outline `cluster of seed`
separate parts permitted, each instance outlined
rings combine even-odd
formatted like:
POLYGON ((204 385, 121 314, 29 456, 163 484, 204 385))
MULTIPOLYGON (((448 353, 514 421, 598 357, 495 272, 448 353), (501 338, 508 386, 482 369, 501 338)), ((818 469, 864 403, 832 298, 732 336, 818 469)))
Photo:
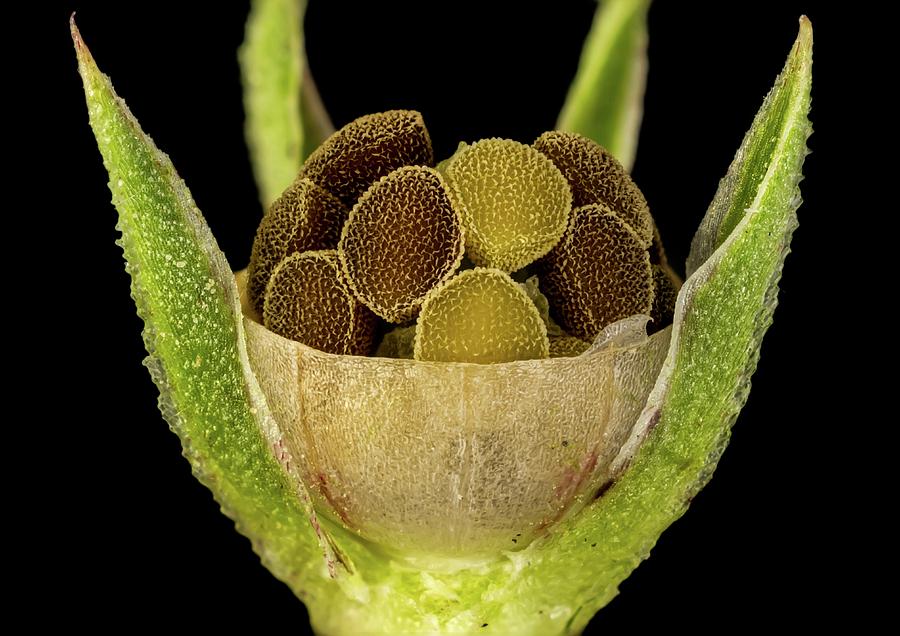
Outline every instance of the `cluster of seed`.
POLYGON ((580 355, 609 323, 639 313, 650 315, 652 332, 670 323, 680 281, 668 265, 645 199, 621 165, 601 146, 579 135, 555 131, 542 134, 531 146, 498 138, 463 145, 436 168, 429 135, 419 112, 398 110, 361 117, 334 133, 307 159, 296 180, 271 207, 257 230, 248 273, 248 296, 269 330, 329 353, 445 361, 486 363, 580 355))

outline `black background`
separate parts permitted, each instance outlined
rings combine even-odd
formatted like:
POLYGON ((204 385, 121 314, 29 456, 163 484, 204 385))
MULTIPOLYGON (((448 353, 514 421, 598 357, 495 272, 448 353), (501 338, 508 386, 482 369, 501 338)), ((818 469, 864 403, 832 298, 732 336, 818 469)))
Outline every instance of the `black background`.
MULTIPOLYGON (((46 491, 58 522, 49 542, 68 584, 65 618, 72 626, 237 628, 248 623, 302 634, 307 621, 303 605, 266 571, 180 455, 180 445, 155 408, 157 392, 142 365, 141 325, 130 299, 106 176, 89 127, 67 23, 72 10, 95 59, 159 147, 169 154, 235 269, 245 267, 260 210, 243 139, 243 116, 236 50, 242 40, 247 3, 103 2, 56 2, 48 26, 49 84, 56 90, 49 153, 60 162, 60 176, 41 193, 54 202, 56 214, 44 265, 69 270, 65 282, 54 285, 55 298, 69 311, 47 316, 45 329, 64 337, 65 381, 50 432, 65 458, 49 469, 54 484, 46 491)), ((827 266, 836 231, 829 222, 834 203, 827 172, 839 126, 836 74, 844 25, 814 2, 655 3, 650 13, 650 61, 645 113, 634 176, 649 201, 673 264, 684 263, 692 235, 755 113, 791 48, 800 14, 809 14, 816 32, 812 120, 816 127, 802 187, 805 200, 781 287, 780 305, 766 340, 750 398, 713 480, 694 501, 688 513, 663 535, 650 557, 621 587, 621 594, 591 622, 586 634, 623 629, 647 630, 667 625, 699 633, 715 633, 725 626, 806 628, 830 624, 845 610, 856 579, 836 571, 852 571, 851 552, 838 535, 834 500, 841 497, 846 478, 835 462, 839 416, 820 407, 826 385, 807 381, 824 373, 822 302, 838 275, 827 266)), ((461 141, 499 135, 527 142, 552 127, 575 68, 595 8, 591 1, 542 3, 542 9, 521 3, 358 3, 311 0, 306 23, 308 57, 326 106, 338 126, 365 113, 409 107, 422 111, 441 159, 461 141)))

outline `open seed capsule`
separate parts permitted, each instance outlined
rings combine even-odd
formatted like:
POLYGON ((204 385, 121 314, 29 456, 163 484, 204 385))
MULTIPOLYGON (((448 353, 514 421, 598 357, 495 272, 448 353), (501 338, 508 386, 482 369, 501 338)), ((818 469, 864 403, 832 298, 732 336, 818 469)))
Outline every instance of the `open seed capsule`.
POLYGON ((377 317, 353 296, 342 281, 337 253, 334 249, 293 254, 284 259, 274 270, 266 290, 263 314, 264 325, 273 332, 324 352, 348 355, 366 355, 370 354, 377 317))
POLYGON ((460 215, 453 207, 448 187, 438 172, 428 167, 404 167, 393 172, 372 185, 354 206, 344 227, 339 246, 340 259, 346 279, 357 298, 377 314, 392 322, 403 322, 415 316, 427 293, 433 288, 449 278, 458 267, 464 251, 464 240, 460 215))
POLYGON ((633 229, 604 204, 596 204, 573 209, 565 234, 551 252, 536 265, 543 292, 547 297, 554 317, 569 334, 591 342, 608 324, 636 314, 649 314, 653 303, 653 276, 647 251, 633 229))
POLYGON ((349 211, 336 197, 307 179, 298 179, 273 203, 259 225, 252 249, 248 273, 248 291, 250 300, 256 310, 262 313, 265 290, 274 269, 287 255, 307 251, 333 249, 337 247, 341 231, 349 211))
POLYGON ((326 139, 308 158, 301 169, 299 176, 308 178, 333 193, 350 208, 371 184, 399 167, 411 165, 433 165, 434 160, 430 137, 419 112, 405 110, 394 110, 361 117, 346 125, 326 139))
POLYGON ((564 175, 572 189, 573 208, 599 203, 605 204, 633 229, 645 248, 651 244, 653 229, 653 221, 645 198, 620 163, 604 148, 592 140, 575 133, 559 131, 543 133, 534 143, 534 147, 550 159, 564 175))
POLYGON ((505 273, 496 269, 476 268, 462 272, 445 284, 429 293, 423 305, 416 329, 414 352, 416 360, 457 362, 493 363, 545 358, 549 355, 549 345, 546 328, 536 308, 523 289, 505 273))
POLYGON ((486 139, 462 148, 446 167, 455 199, 460 205, 466 231, 467 253, 475 264, 510 272, 520 269, 548 252, 563 234, 571 204, 571 192, 565 178, 549 159, 531 147, 511 140, 486 139))

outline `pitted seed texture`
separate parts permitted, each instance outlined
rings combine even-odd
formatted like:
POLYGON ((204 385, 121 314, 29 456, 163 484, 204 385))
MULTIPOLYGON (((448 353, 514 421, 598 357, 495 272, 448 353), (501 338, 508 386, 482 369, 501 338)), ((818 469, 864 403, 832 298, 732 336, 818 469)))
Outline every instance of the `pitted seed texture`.
POLYGON ((575 133, 556 131, 543 133, 534 143, 534 147, 549 158, 564 175, 572 189, 573 208, 599 203, 605 204, 633 229, 645 248, 650 246, 653 233, 653 221, 645 198, 620 163, 604 148, 592 140, 575 133))
POLYGON ((536 265, 543 292, 548 298, 554 317, 569 334, 591 342, 608 325, 618 320, 637 314, 649 314, 653 303, 653 275, 647 250, 632 228, 605 205, 595 204, 574 209, 564 236, 550 253, 536 265))
POLYGON ((574 357, 579 355, 588 349, 592 344, 573 336, 563 335, 559 336, 551 336, 549 339, 549 357, 553 358, 562 357, 574 357))
POLYGON ((298 179, 274 202, 259 225, 252 249, 248 272, 248 295, 255 309, 262 313, 265 289, 276 266, 287 256, 294 253, 317 250, 336 249, 342 228, 349 211, 336 197, 307 179, 298 179))
POLYGON ((461 218, 451 202, 449 189, 438 172, 427 167, 404 167, 393 172, 372 185, 354 206, 344 227, 339 246, 341 264, 349 285, 358 298, 374 312, 390 322, 401 323, 415 316, 429 291, 450 277, 460 264, 465 249, 461 218))
POLYGON ((369 355, 377 317, 356 299, 342 281, 339 262, 336 250, 304 252, 288 256, 275 268, 266 290, 262 315, 265 327, 286 338, 297 341, 324 352, 348 355, 369 355))
POLYGON ((424 302, 416 330, 414 352, 416 360, 451 362, 495 363, 546 358, 549 353, 549 344, 545 326, 536 308, 521 287, 505 273, 496 269, 476 268, 461 272, 447 283, 431 292, 424 302))
POLYGON ((510 272, 520 269, 548 252, 557 242, 564 232, 571 205, 571 191, 563 175, 549 159, 531 147, 511 140, 486 139, 461 148, 446 167, 447 175, 464 219, 468 256, 478 265, 510 272))
POLYGON ((677 295, 681 285, 668 266, 652 265, 654 288, 654 295, 653 304, 650 314, 652 322, 647 325, 648 334, 653 334, 671 324, 673 320, 677 295))
POLYGON ((421 115, 417 111, 394 110, 360 117, 334 133, 317 149, 308 158, 301 169, 299 176, 308 178, 333 193, 348 207, 352 207, 358 198, 377 180, 402 166, 417 165, 433 166, 434 158, 430 138, 421 115))

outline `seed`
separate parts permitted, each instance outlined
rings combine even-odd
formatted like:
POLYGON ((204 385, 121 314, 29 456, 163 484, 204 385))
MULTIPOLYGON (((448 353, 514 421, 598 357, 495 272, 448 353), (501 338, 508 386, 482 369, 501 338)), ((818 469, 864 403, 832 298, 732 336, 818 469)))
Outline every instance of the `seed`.
POLYGON ((259 225, 252 249, 248 272, 248 292, 250 300, 256 310, 262 313, 265 290, 274 269, 287 255, 306 251, 332 249, 337 247, 341 231, 349 211, 336 197, 307 179, 298 179, 273 203, 259 225))
POLYGON ((554 317, 568 334, 591 341, 608 325, 618 320, 637 314, 649 314, 653 303, 653 276, 648 254, 634 230, 605 205, 595 204, 573 209, 566 232, 554 249, 536 265, 543 292, 548 298, 554 317))
POLYGON ((461 272, 447 283, 429 293, 423 305, 416 330, 414 351, 416 360, 457 362, 493 363, 546 358, 549 352, 549 344, 545 326, 536 308, 520 286, 505 273, 496 269, 476 268, 461 272))
POLYGON ((571 191, 562 174, 549 159, 531 147, 511 140, 486 139, 461 148, 446 166, 447 175, 462 214, 466 233, 468 255, 475 264, 511 272, 521 268, 547 253, 563 234, 571 205, 571 191))
POLYGON ((353 208, 345 225, 339 245, 341 263, 349 285, 358 298, 374 312, 390 322, 401 323, 415 316, 427 293, 434 287, 449 278, 460 264, 464 249, 461 215, 453 208, 448 187, 438 172, 428 167, 403 167, 384 177, 370 187, 353 208))
POLYGON ((562 357, 574 357, 579 355, 591 347, 591 343, 585 341, 573 336, 564 335, 560 336, 551 336, 549 339, 549 357, 553 358, 562 357))
POLYGON ((605 204, 634 230, 645 248, 651 244, 653 229, 653 221, 645 198, 620 163, 604 148, 592 140, 575 133, 556 131, 543 133, 534 143, 534 147, 547 156, 564 175, 572 189, 573 208, 599 203, 605 204))
POLYGON ((433 166, 434 160, 430 137, 420 113, 406 110, 394 110, 360 117, 341 128, 324 141, 308 158, 301 169, 299 176, 308 178, 336 195, 347 207, 351 207, 373 182, 402 166, 415 165, 433 166))
POLYGON ((282 336, 305 344, 316 349, 330 353, 349 355, 366 355, 370 354, 377 317, 356 299, 342 281, 337 251, 325 250, 293 254, 285 258, 275 269, 266 290, 263 314, 264 325, 270 330, 282 336))

